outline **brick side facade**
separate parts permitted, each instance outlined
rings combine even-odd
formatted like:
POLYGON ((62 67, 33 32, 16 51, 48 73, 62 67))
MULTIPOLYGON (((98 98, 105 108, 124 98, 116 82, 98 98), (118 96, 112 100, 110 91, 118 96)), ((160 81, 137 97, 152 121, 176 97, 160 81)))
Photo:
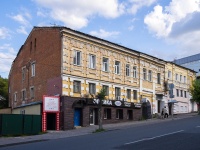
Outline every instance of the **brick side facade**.
MULTIPOLYGON (((59 78, 61 73, 61 42, 60 33, 58 28, 49 28, 45 29, 41 28, 34 28, 28 37, 24 44, 19 51, 17 56, 12 65, 9 77, 9 81, 10 93, 9 97, 11 104, 12 108, 25 104, 36 101, 42 101, 42 95, 49 94, 47 89, 54 88, 54 84, 49 84, 52 83, 47 81, 48 79, 59 78), (35 62, 35 76, 32 76, 31 64, 35 62), (35 94, 34 98, 30 98, 30 87, 34 87, 34 94, 35 94), (22 101, 22 90, 26 91, 25 99, 26 100, 22 101), (26 69, 25 70, 25 76, 23 81, 22 79, 22 68, 26 69), (17 93, 16 101, 14 101, 14 93, 17 93)), ((57 91, 59 95, 62 91, 57 91)), ((56 80, 61 80, 60 78, 56 80)), ((57 85, 60 86, 62 85, 57 85)), ((54 89, 53 92, 54 94, 54 89)))

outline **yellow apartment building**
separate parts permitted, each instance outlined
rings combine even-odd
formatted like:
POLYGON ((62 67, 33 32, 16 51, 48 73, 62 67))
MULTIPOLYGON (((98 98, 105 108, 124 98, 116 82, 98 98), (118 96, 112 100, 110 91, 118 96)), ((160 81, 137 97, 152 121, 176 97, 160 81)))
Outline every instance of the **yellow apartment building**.
MULTIPOLYGON (((165 105, 169 106, 169 91, 166 90, 166 85, 173 83, 174 85, 173 91, 176 101, 174 111, 177 113, 183 113, 191 111, 192 104, 189 103, 190 98, 188 92, 189 86, 195 75, 194 71, 171 63, 155 57, 102 39, 77 31, 64 27, 34 27, 27 39, 19 51, 14 61, 9 75, 10 99, 10 104, 14 113, 34 114, 35 110, 41 115, 43 111, 42 102, 43 95, 53 96, 56 95, 60 97, 60 129, 70 129, 76 126, 85 126, 98 124, 97 107, 98 109, 98 100, 95 96, 102 88, 106 89, 106 98, 103 102, 103 107, 102 111, 103 119, 103 123, 113 123, 137 120, 141 119, 142 117, 151 118, 152 114, 160 113, 161 108, 165 105), (176 89, 181 96, 176 96, 176 89)), ((55 122, 55 115, 46 113, 50 121, 47 125, 55 122)), ((55 127, 49 126, 49 130, 55 127)))

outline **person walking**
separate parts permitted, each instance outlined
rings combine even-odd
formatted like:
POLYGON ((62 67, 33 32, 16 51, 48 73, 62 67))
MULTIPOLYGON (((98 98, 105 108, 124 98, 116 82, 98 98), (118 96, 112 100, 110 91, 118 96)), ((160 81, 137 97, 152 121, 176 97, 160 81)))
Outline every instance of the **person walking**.
POLYGON ((161 117, 163 120, 164 116, 164 108, 163 106, 161 113, 161 117))
POLYGON ((163 110, 164 118, 168 118, 168 112, 166 106, 164 106, 163 110))

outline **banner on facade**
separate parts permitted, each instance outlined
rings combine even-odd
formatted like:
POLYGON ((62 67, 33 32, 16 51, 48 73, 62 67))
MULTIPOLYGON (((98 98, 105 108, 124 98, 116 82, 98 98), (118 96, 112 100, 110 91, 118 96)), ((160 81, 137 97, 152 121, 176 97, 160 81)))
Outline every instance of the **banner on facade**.
POLYGON ((60 97, 58 96, 43 96, 43 112, 59 112, 60 110, 60 97))
MULTIPOLYGON (((119 107, 123 107, 134 108, 135 107, 134 103, 125 101, 113 100, 102 100, 102 105, 104 106, 119 107)), ((98 105, 100 101, 98 100, 100 99, 88 99, 87 102, 88 105, 98 105)))

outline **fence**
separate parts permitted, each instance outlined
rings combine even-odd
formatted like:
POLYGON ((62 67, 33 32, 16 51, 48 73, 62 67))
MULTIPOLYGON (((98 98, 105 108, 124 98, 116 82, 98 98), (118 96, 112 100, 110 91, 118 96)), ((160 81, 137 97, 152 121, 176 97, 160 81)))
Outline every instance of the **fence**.
POLYGON ((41 115, 31 115, 13 114, 0 114, 0 136, 11 135, 26 135, 39 134, 37 133, 41 132, 41 115))

